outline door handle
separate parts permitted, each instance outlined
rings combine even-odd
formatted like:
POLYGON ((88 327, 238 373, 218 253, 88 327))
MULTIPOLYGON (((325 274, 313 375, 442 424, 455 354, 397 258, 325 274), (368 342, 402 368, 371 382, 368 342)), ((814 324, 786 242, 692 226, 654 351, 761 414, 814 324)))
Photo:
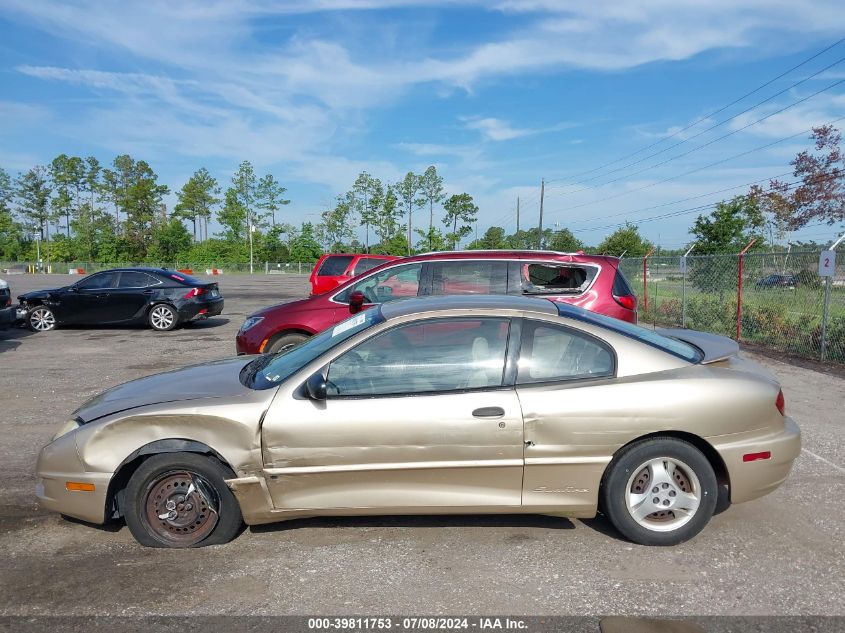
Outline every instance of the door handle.
POLYGON ((146 289, 148 290, 144 290, 143 293, 145 295, 149 295, 153 294, 154 291, 151 289, 146 289))
POLYGON ((503 408, 493 406, 495 407, 484 407, 476 409, 472 412, 472 416, 480 418, 495 418, 504 416, 505 412, 503 408))

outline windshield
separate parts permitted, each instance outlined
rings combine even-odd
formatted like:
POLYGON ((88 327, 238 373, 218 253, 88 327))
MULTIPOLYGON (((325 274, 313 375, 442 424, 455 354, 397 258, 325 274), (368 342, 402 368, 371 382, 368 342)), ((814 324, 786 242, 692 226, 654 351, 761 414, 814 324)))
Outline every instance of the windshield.
POLYGON ((269 354, 256 359, 242 369, 241 380, 244 385, 253 389, 262 390, 276 387, 300 369, 332 348, 362 331, 385 320, 380 309, 376 308, 363 311, 289 349, 277 354, 269 354))

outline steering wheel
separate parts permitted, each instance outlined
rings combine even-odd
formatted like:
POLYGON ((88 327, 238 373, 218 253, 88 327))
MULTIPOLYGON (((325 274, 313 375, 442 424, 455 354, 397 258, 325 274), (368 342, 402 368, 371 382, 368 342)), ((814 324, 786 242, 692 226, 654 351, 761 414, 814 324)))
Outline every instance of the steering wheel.
POLYGON ((375 304, 379 302, 374 292, 375 288, 373 287, 366 287, 362 290, 362 294, 363 294, 367 303, 375 304))

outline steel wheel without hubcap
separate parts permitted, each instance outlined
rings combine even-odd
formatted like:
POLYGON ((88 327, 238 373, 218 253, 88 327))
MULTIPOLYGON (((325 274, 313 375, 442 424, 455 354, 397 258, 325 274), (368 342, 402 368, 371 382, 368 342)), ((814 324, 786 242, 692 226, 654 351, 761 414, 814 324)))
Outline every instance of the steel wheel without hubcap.
POLYGON ((148 486, 145 497, 143 518, 147 528, 159 538, 178 547, 189 547, 198 543, 204 539, 213 531, 219 520, 219 500, 214 491, 214 487, 198 475, 187 471, 165 472, 148 486))
POLYGON ((701 503, 701 486, 695 472, 681 461, 673 458, 662 457, 650 460, 637 468, 629 479, 626 487, 625 504, 632 518, 641 526, 649 530, 664 532, 675 530, 687 524, 695 515, 701 503))
POLYGON ((36 331, 48 331, 53 329, 56 325, 55 316, 49 308, 43 307, 37 307, 31 311, 28 317, 28 322, 31 328, 36 331))
POLYGON ((167 330, 172 329, 175 325, 176 315, 171 307, 164 305, 158 305, 152 309, 149 316, 149 320, 152 327, 157 330, 167 330))

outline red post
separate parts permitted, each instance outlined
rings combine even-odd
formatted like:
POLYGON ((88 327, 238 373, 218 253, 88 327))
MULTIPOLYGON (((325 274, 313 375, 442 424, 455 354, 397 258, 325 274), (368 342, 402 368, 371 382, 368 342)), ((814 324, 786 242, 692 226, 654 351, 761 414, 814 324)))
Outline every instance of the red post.
POLYGON ((756 242, 756 238, 753 238, 739 254, 738 271, 738 286, 737 305, 736 328, 736 339, 738 343, 741 338, 741 319, 742 297, 742 283, 743 261, 743 256, 751 247, 756 242))
POLYGON ((654 251, 653 247, 651 250, 649 250, 643 259, 643 312, 647 314, 648 308, 647 280, 647 260, 651 255, 654 251))

